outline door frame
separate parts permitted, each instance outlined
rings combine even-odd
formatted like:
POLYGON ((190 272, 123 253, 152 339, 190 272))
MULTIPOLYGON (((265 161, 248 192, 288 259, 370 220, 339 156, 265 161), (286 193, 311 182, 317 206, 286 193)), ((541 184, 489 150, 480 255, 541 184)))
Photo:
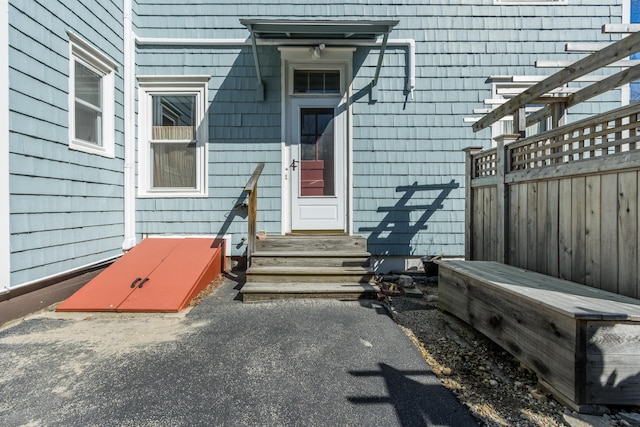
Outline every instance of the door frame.
MULTIPOLYGON (((315 97, 320 98, 324 95, 293 95, 292 73, 296 69, 341 69, 341 91, 339 105, 345 108, 345 126, 344 179, 345 233, 351 235, 353 231, 353 190, 352 155, 353 151, 352 140, 352 111, 351 107, 352 93, 352 64, 355 47, 323 48, 320 59, 315 59, 312 55, 314 47, 310 41, 310 46, 302 47, 277 47, 281 55, 281 203, 281 230, 283 235, 292 232, 292 194, 289 167, 292 158, 291 151, 292 131, 291 133, 292 113, 291 99, 298 97, 315 97)), ((336 95, 325 95, 323 96, 336 98, 336 95)))

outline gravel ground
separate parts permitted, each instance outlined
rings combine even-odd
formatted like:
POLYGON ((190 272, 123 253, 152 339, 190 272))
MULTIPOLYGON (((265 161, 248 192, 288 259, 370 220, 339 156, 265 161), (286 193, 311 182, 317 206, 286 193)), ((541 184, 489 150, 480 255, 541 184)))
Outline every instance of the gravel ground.
MULTIPOLYGON (((424 293, 422 297, 388 296, 389 292, 379 298, 386 301, 394 319, 410 336, 442 383, 456 394, 460 401, 467 405, 476 417, 489 427, 500 426, 538 426, 542 427, 563 426, 575 427, 590 426, 619 426, 640 425, 640 415, 637 408, 609 408, 609 413, 597 416, 572 413, 538 386, 536 374, 520 363, 508 353, 459 319, 438 309, 437 297, 438 293, 437 278, 415 275, 415 287, 424 293)), ((384 290, 388 284, 381 281, 384 290)))

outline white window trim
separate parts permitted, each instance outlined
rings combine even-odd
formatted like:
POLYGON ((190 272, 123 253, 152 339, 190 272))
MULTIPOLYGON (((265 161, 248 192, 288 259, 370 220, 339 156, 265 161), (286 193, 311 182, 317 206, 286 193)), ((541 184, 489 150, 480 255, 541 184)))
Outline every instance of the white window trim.
POLYGON ((185 76, 138 76, 139 96, 138 153, 138 198, 157 198, 208 197, 208 119, 207 115, 208 95, 208 82, 211 76, 205 75, 189 75, 185 76), (163 189, 157 190, 152 189, 151 176, 151 152, 150 148, 152 115, 152 95, 184 95, 192 94, 197 96, 196 108, 197 120, 196 135, 197 167, 196 188, 191 190, 180 189, 172 190, 163 189))
POLYGON ((118 67, 117 63, 77 35, 68 31, 69 42, 69 148, 76 150, 111 158, 115 158, 115 71, 118 67), (76 61, 92 70, 101 76, 102 109, 101 128, 102 146, 75 138, 75 65, 76 61))

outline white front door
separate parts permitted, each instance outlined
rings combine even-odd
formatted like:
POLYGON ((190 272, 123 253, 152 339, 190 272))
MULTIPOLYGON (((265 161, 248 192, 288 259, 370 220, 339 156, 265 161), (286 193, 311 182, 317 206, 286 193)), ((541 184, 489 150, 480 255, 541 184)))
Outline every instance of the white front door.
POLYGON ((346 187, 346 109, 343 104, 344 98, 337 96, 306 96, 299 98, 292 98, 290 106, 291 140, 291 161, 289 168, 291 179, 291 231, 319 230, 346 231, 345 207, 346 187))

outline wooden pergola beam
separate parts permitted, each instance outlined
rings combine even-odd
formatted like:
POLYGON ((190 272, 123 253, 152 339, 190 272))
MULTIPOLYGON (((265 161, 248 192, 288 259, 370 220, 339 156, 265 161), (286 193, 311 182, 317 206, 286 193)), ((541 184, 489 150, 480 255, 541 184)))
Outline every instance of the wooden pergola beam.
MULTIPOLYGON (((575 63, 575 61, 565 60, 539 60, 535 62, 535 68, 563 68, 571 66, 575 63)), ((631 67, 640 64, 640 61, 638 60, 623 59, 623 60, 616 61, 609 64, 605 65, 605 67, 610 68, 622 68, 631 67)))
POLYGON ((633 24, 615 24, 609 23, 611 24, 604 24, 602 28, 602 33, 617 34, 623 34, 639 32, 640 30, 640 24, 635 23, 633 24))
POLYGON ((609 45, 613 43, 610 42, 569 42, 565 44, 565 52, 594 52, 600 50, 609 45))
POLYGON ((534 99, 538 98, 554 89, 567 83, 577 78, 585 75, 613 62, 627 57, 640 50, 640 32, 630 35, 576 62, 570 66, 559 71, 548 78, 532 86, 527 90, 513 98, 508 102, 500 106, 474 124, 472 128, 476 132, 488 127, 502 117, 513 113, 534 99))
MULTIPOLYGON (((512 76, 511 81, 515 83, 519 82, 528 83, 535 83, 543 80, 549 77, 548 75, 542 75, 538 76, 512 76)), ((588 76, 584 76, 571 80, 574 82, 595 82, 603 80, 607 76, 593 75, 588 76)))
MULTIPOLYGON (((566 102, 566 108, 569 108, 608 91, 637 80, 640 79, 640 64, 610 76, 598 83, 590 85, 567 97, 566 102)), ((528 126, 538 122, 551 114, 552 110, 552 106, 548 106, 540 110, 527 116, 527 124, 528 126)))

